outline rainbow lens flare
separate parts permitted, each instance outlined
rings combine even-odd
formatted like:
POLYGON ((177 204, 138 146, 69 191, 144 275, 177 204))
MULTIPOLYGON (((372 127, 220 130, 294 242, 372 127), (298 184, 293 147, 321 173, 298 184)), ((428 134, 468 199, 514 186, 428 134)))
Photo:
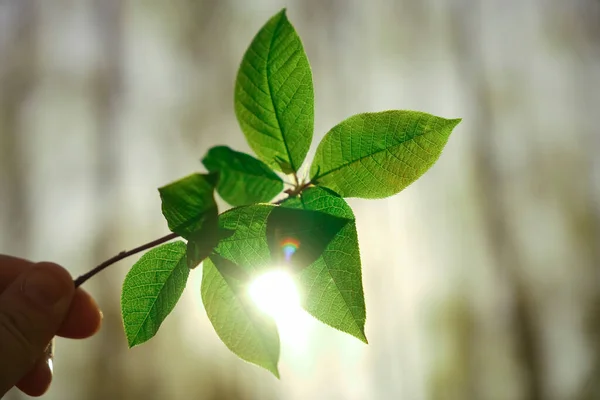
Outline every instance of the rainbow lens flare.
POLYGON ((289 262, 290 261, 292 256, 298 249, 300 245, 300 243, 297 239, 291 238, 285 238, 280 242, 280 246, 282 247, 285 258, 285 260, 289 262))

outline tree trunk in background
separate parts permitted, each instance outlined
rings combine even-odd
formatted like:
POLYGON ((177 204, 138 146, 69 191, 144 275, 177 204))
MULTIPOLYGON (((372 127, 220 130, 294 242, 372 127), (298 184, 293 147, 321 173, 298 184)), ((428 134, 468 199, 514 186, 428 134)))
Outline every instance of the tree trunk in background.
POLYGON ((584 284, 586 291, 586 304, 584 328, 587 332, 592 358, 590 369, 578 393, 578 400, 595 400, 600 398, 600 283, 598 279, 600 264, 600 159, 597 154, 600 147, 600 134, 596 120, 589 117, 597 114, 600 97, 597 89, 600 82, 599 62, 600 56, 600 3, 596 0, 581 0, 576 15, 584 22, 580 27, 584 38, 577 50, 582 56, 576 72, 578 86, 580 118, 585 122, 581 151, 582 157, 577 164, 577 169, 573 174, 582 176, 583 186, 580 190, 566 193, 569 198, 563 202, 565 211, 570 211, 574 227, 574 235, 578 236, 582 256, 586 261, 581 270, 582 276, 589 277, 584 284))
POLYGON ((27 251, 30 226, 28 208, 30 201, 27 190, 28 178, 28 165, 34 161, 28 149, 23 146, 25 142, 22 117, 25 104, 35 84, 37 65, 36 37, 37 33, 37 17, 35 1, 25 0, 17 2, 10 2, 5 5, 4 30, 6 36, 0 44, 0 53, 4 62, 0 64, 0 177, 2 190, 1 195, 2 210, 0 216, 9 229, 1 232, 0 246, 7 252, 19 256, 27 256, 27 251))
MULTIPOLYGON (((519 255, 508 225, 512 215, 506 208, 504 197, 506 191, 501 171, 502 167, 497 160, 498 156, 493 143, 493 138, 496 133, 496 116, 491 104, 490 77, 486 70, 484 57, 482 53, 482 4, 464 1, 457 6, 451 7, 453 19, 452 25, 455 29, 455 42, 458 69, 463 78, 463 88, 467 98, 472 100, 471 109, 476 110, 476 114, 471 122, 473 131, 475 132, 472 151, 475 162, 473 166, 474 184, 479 190, 480 209, 483 223, 483 232, 496 269, 496 274, 500 281, 499 286, 506 285, 511 295, 508 305, 514 336, 515 353, 523 375, 523 399, 532 400, 540 400, 544 399, 543 365, 539 345, 538 329, 533 316, 534 312, 527 286, 521 275, 524 267, 519 255)), ((485 389, 475 384, 475 398, 485 398, 489 395, 485 389)), ((477 371, 473 371, 473 377, 477 377, 477 371)))
MULTIPOLYGON (((37 12, 34 0, 25 0, 17 2, 10 2, 4 5, 4 18, 0 23, 5 23, 4 32, 7 37, 0 37, 0 53, 3 60, 0 64, 0 188, 0 202, 1 206, 0 215, 4 228, 0 233, 0 252, 23 257, 27 257, 31 227, 28 206, 31 202, 27 188, 29 179, 28 165, 34 161, 35 154, 24 146, 23 112, 25 104, 36 83, 37 61, 37 12)), ((26 398, 20 391, 14 389, 7 394, 6 400, 17 400, 26 398)))
MULTIPOLYGON (((119 177, 122 173, 121 154, 119 139, 120 96, 122 87, 123 43, 123 0, 94 0, 91 10, 99 52, 99 61, 90 80, 90 95, 94 104, 97 130, 95 147, 96 159, 94 207, 97 219, 95 230, 97 232, 92 260, 106 260, 120 250, 117 248, 120 229, 119 220, 119 200, 120 186, 119 177)), ((102 334, 103 339, 95 350, 93 372, 87 375, 89 380, 89 398, 98 400, 122 398, 129 388, 123 357, 123 329, 119 309, 120 289, 121 285, 114 275, 108 271, 94 278, 94 285, 103 289, 95 291, 99 303, 103 304, 104 314, 102 334)))

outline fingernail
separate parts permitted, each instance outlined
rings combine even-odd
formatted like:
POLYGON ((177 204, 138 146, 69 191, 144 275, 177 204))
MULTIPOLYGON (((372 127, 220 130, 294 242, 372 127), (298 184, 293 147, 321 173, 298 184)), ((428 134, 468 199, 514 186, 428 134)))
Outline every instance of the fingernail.
POLYGON ((65 289, 63 283, 50 272, 40 269, 33 268, 29 273, 27 277, 25 278, 23 290, 24 294, 36 303, 44 307, 53 306, 59 302, 64 297, 65 289))

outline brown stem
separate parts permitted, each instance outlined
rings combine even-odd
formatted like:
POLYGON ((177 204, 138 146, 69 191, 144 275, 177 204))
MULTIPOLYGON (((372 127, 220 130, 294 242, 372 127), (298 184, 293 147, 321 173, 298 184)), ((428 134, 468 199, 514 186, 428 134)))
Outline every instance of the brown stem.
POLYGON ((279 205, 283 203, 283 202, 291 197, 288 192, 288 195, 285 197, 277 201, 273 202, 274 205, 279 205))
POLYGON ((128 251, 123 251, 111 258, 107 260, 88 272, 80 276, 74 280, 74 284, 76 288, 82 285, 86 281, 109 266, 123 259, 140 252, 151 248, 180 236, 174 233, 170 233, 170 234, 140 246, 128 251))

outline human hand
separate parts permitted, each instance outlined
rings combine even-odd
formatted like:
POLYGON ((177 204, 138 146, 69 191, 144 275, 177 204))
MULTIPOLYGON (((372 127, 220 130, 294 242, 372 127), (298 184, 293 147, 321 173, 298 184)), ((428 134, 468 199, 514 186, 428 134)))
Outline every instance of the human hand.
POLYGON ((70 338, 86 338, 97 332, 101 323, 101 314, 93 298, 80 288, 75 289, 71 276, 64 268, 52 263, 36 263, 13 257, 0 255, 0 398, 14 386, 30 396, 39 396, 46 392, 52 380, 52 369, 48 362, 45 351, 55 335, 70 338))

